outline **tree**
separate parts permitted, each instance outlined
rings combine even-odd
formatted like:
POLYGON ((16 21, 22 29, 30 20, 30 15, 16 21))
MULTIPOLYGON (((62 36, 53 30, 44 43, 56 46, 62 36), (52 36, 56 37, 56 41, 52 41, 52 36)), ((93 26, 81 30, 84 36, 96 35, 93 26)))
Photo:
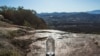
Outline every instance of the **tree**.
POLYGON ((0 9, 0 14, 2 14, 5 18, 6 19, 13 22, 13 24, 19 25, 28 26, 28 25, 35 28, 46 28, 46 24, 43 20, 36 16, 36 11, 28 9, 24 9, 24 7, 20 6, 17 8, 13 7, 1 6, 0 9), (44 27, 41 27, 42 26, 44 27))

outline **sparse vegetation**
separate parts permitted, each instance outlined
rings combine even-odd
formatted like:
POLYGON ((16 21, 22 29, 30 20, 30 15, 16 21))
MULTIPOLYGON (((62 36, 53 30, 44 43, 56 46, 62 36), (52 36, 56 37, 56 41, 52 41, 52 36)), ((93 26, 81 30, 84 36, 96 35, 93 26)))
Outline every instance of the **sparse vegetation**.
POLYGON ((9 32, 9 33, 11 37, 15 37, 22 36, 26 34, 29 34, 26 30, 20 29, 18 30, 17 30, 9 32))
POLYGON ((19 29, 20 30, 11 31, 7 30, 9 31, 5 30, 0 30, 0 38, 2 38, 13 39, 14 37, 21 36, 27 34, 27 32, 23 31, 19 29))
POLYGON ((16 46, 21 48, 22 49, 27 49, 29 44, 33 43, 32 42, 32 40, 31 39, 23 40, 19 40, 15 39, 11 41, 12 44, 16 46))
POLYGON ((10 34, 6 31, 0 30, 0 38, 10 38, 10 34))
POLYGON ((1 48, 0 52, 0 56, 21 56, 21 55, 18 51, 12 50, 3 49, 3 51, 1 48))
POLYGON ((15 30, 6 30, 2 28, 2 31, 0 28, 0 56, 25 56, 27 53, 27 49, 30 47, 28 47, 32 42, 32 40, 31 39, 21 40, 14 39, 14 37, 24 36, 25 34, 29 34, 25 29, 27 28, 23 29, 20 29, 22 28, 15 30))

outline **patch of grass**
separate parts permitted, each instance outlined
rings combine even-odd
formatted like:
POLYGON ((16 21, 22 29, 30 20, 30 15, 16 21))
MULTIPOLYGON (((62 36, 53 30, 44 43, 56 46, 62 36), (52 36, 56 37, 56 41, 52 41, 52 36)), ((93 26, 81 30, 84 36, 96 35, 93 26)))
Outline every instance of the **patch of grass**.
POLYGON ((17 30, 9 32, 9 34, 13 37, 18 36, 16 37, 21 36, 22 36, 28 33, 27 32, 27 31, 20 29, 18 30, 17 30))
POLYGON ((14 37, 23 36, 27 34, 31 34, 29 33, 25 30, 21 29, 18 30, 11 31, 5 30, 0 30, 0 38, 2 38, 13 39, 14 37))
POLYGON ((19 40, 15 39, 10 42, 15 46, 20 47, 22 49, 27 49, 28 47, 32 42, 32 40, 31 39, 23 40, 19 40))
POLYGON ((1 31, 0 29, 0 38, 9 38, 10 35, 5 31, 1 31))
POLYGON ((10 50, 5 49, 1 50, 0 51, 0 56, 20 56, 22 55, 18 52, 14 50, 10 50))

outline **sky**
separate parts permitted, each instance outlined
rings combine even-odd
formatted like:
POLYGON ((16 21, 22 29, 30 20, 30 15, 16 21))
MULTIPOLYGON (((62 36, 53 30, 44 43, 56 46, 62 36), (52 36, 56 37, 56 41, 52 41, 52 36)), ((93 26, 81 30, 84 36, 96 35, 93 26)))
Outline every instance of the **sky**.
POLYGON ((3 5, 14 7, 22 6, 27 9, 32 9, 36 11, 38 13, 49 12, 47 13, 56 12, 82 12, 94 10, 100 10, 100 0, 0 0, 0 6, 5 6, 3 5))

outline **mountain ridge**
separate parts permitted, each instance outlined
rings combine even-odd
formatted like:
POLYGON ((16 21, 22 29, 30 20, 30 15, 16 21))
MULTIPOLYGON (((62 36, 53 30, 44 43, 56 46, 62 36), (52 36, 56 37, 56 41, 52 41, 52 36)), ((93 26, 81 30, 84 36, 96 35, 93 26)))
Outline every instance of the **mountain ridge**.
POLYGON ((96 10, 94 10, 86 11, 82 12, 84 11, 76 12, 49 12, 51 13, 47 12, 39 13, 37 14, 52 14, 63 13, 83 13, 81 12, 85 13, 94 14, 100 14, 100 9, 96 10))
POLYGON ((91 11, 88 11, 88 13, 93 14, 100 14, 100 10, 95 10, 91 11))
POLYGON ((40 14, 38 14, 38 16, 44 19, 48 26, 52 29, 56 29, 66 31, 66 30, 69 31, 82 32, 86 31, 84 32, 90 32, 88 33, 95 32, 99 32, 100 30, 99 31, 100 27, 99 28, 100 24, 100 14, 96 14, 85 12, 80 12, 74 13, 76 12, 72 13, 68 13, 64 12, 63 13, 59 13, 55 12, 57 13, 48 13, 44 14, 46 13, 40 14))

